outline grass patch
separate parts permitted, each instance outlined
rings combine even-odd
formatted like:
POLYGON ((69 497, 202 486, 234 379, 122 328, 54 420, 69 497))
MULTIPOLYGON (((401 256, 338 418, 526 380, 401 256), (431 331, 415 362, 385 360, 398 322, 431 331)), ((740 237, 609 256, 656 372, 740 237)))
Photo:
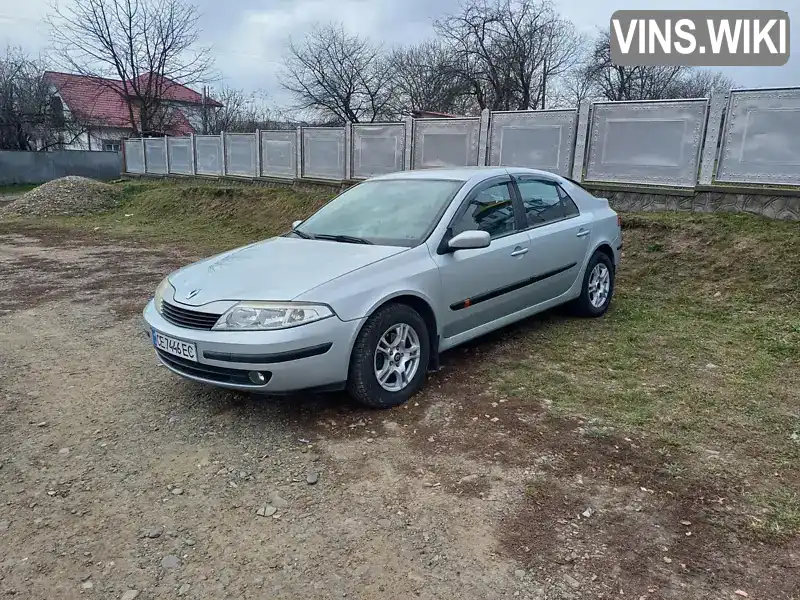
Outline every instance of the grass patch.
POLYGON ((511 351, 482 371, 503 395, 524 399, 531 389, 552 401, 552 409, 562 414, 593 419, 592 436, 603 430, 603 425, 646 436, 654 442, 685 451, 692 464, 670 464, 669 472, 738 480, 751 490, 745 501, 760 534, 782 538, 800 533, 799 502, 796 490, 800 488, 800 248, 796 223, 772 221, 753 216, 656 213, 624 216, 625 251, 611 311, 601 320, 575 320, 548 314, 524 335, 516 338, 511 351))
POLYGON ((283 233, 289 230, 293 221, 304 218, 328 201, 334 194, 325 188, 298 190, 287 186, 267 187, 153 181, 115 182, 119 187, 120 203, 115 209, 100 214, 76 217, 53 217, 45 219, 15 217, 10 220, 23 228, 47 226, 96 232, 115 237, 127 237, 184 247, 210 253, 224 250, 283 233))
POLYGON ((16 184, 12 185, 0 185, 0 198, 3 196, 15 195, 20 195, 37 187, 40 184, 16 184))
POLYGON ((781 488, 752 499, 753 503, 763 508, 759 517, 752 517, 752 525, 755 531, 768 538, 774 538, 783 539, 792 537, 800 532, 800 493, 795 489, 781 488))

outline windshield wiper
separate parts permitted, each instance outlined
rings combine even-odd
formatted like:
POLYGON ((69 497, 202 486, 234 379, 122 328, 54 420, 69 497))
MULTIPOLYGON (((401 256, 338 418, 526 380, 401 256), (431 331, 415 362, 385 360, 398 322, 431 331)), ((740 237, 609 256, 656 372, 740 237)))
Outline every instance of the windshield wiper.
POLYGON ((289 232, 294 234, 303 239, 314 239, 312 236, 296 229, 293 229, 289 232))
POLYGON ((373 243, 363 238, 353 236, 345 235, 315 234, 314 239, 318 239, 335 241, 339 242, 359 244, 367 244, 369 245, 373 243))

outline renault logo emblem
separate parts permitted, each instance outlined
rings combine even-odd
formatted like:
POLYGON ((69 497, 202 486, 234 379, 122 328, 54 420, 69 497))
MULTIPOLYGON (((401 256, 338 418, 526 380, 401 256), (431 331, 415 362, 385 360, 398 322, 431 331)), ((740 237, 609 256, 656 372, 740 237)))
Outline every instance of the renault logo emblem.
POLYGON ((196 295, 200 293, 201 290, 199 289, 194 289, 196 290, 192 290, 188 295, 187 293, 186 299, 189 300, 196 296, 196 295))

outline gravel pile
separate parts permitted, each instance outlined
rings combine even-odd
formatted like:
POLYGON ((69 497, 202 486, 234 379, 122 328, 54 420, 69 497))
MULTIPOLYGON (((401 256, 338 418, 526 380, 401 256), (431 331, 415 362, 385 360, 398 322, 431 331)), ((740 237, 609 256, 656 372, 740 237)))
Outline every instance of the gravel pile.
POLYGON ((15 200, 0 208, 0 213, 9 213, 40 216, 48 216, 59 215, 66 216, 87 214, 99 212, 115 207, 119 200, 116 187, 80 176, 66 176, 46 183, 26 193, 15 200))

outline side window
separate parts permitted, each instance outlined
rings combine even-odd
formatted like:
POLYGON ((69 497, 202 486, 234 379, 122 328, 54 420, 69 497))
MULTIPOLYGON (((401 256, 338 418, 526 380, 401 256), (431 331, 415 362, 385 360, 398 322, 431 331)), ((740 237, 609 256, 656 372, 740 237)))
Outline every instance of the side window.
POLYGON ((481 230, 486 231, 494 238, 513 232, 515 228, 515 215, 508 182, 486 188, 479 192, 463 207, 451 226, 453 235, 470 230, 481 230))
POLYGON ((527 180, 523 179, 517 181, 518 186, 526 214, 529 227, 564 219, 564 212, 556 183, 537 180, 527 180))
POLYGON ((569 218, 572 217, 577 216, 580 214, 579 210, 577 206, 569 195, 558 185, 558 191, 564 206, 565 217, 569 218))

